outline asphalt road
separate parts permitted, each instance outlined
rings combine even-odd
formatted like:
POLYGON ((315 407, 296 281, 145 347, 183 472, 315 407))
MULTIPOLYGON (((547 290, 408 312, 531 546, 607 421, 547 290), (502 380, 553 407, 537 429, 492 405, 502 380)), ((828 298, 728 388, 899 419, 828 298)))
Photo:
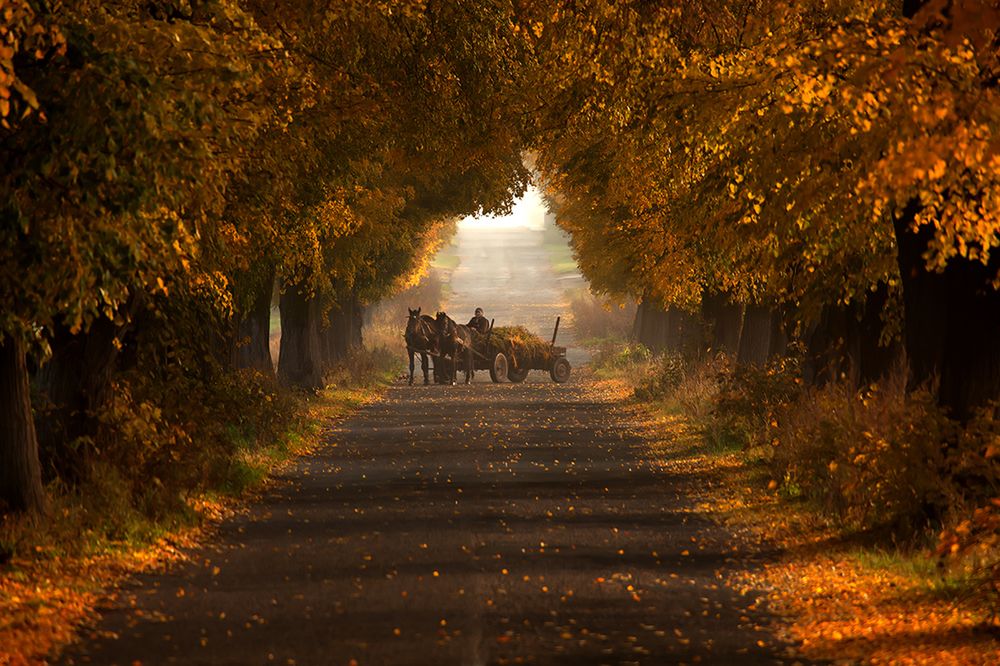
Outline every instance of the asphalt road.
POLYGON ((140 576, 105 613, 95 635, 66 654, 64 663, 133 664, 566 664, 774 663, 781 652, 753 595, 741 596, 725 586, 717 573, 745 554, 729 533, 695 512, 688 491, 705 480, 649 464, 642 434, 627 427, 628 420, 589 383, 554 384, 539 372, 524 384, 392 387, 384 398, 330 431, 327 446, 290 467, 267 496, 244 514, 223 524, 214 543, 170 573, 140 576))

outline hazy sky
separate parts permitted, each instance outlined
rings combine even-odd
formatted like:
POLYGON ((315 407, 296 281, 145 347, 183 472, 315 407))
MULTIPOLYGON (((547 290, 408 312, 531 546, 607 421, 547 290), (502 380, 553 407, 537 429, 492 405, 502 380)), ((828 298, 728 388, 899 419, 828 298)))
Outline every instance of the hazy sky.
POLYGON ((464 229, 485 227, 494 228, 526 227, 532 229, 539 230, 543 228, 544 218, 546 210, 543 198, 534 186, 529 186, 523 197, 516 201, 510 215, 494 217, 490 216, 474 217, 466 217, 459 222, 459 227, 464 229))

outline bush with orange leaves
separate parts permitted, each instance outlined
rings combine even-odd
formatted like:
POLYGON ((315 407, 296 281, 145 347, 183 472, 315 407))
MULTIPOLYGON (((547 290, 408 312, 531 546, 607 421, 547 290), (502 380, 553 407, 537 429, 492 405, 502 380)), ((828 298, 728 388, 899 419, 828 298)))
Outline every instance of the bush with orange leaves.
POLYGON ((886 530, 895 538, 912 538, 971 514, 973 507, 1000 492, 1000 470, 994 457, 987 458, 988 444, 1000 431, 990 412, 964 424, 948 418, 936 404, 931 391, 922 389, 907 392, 904 373, 897 373, 858 391, 845 382, 804 390, 801 397, 780 410, 768 425, 772 467, 786 494, 803 496, 849 527, 864 530, 886 530))
POLYGON ((764 366, 726 364, 721 367, 718 377, 719 391, 715 399, 715 407, 707 424, 706 433, 716 444, 726 444, 746 449, 762 445, 772 441, 768 429, 778 414, 786 411, 797 402, 803 391, 797 357, 781 357, 772 360, 764 366))

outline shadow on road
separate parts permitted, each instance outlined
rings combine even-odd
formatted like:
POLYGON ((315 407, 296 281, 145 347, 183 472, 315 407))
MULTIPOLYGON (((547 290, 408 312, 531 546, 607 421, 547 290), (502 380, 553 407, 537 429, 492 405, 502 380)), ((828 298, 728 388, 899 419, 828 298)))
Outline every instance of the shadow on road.
POLYGON ((729 533, 695 513, 686 493, 700 478, 659 471, 644 461, 642 435, 625 427, 618 412, 587 384, 528 383, 463 388, 392 387, 386 398, 331 431, 327 445, 286 472, 270 495, 246 514, 223 525, 217 544, 194 555, 192 563, 167 574, 140 577, 103 618, 98 636, 75 649, 65 663, 346 664, 567 664, 771 663, 784 661, 784 647, 772 636, 770 619, 755 595, 740 595, 723 585, 720 573, 749 555, 729 533))

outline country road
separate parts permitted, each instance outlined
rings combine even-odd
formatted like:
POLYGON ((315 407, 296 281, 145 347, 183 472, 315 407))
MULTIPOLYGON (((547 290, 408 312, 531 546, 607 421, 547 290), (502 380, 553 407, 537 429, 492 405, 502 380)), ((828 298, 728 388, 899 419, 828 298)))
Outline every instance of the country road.
POLYGON ((384 398, 330 431, 326 445, 282 474, 273 491, 246 514, 224 523, 214 545, 194 554, 192 563, 165 574, 140 576, 102 620, 96 638, 71 649, 64 663, 133 664, 566 664, 773 663, 779 650, 752 595, 740 596, 724 586, 716 573, 734 557, 731 535, 694 513, 686 491, 701 480, 650 466, 642 434, 623 425, 624 414, 591 383, 556 385, 540 377, 523 385, 392 387, 384 398))
MULTIPOLYGON (((461 323, 468 321, 476 307, 484 307, 488 319, 495 319, 495 326, 522 325, 546 340, 550 340, 557 315, 563 317, 556 344, 568 347, 568 359, 574 367, 582 365, 589 357, 587 351, 576 346, 569 308, 568 289, 586 289, 586 282, 579 273, 557 274, 552 270, 550 253, 553 247, 546 244, 544 232, 521 229, 459 229, 455 239, 455 250, 461 262, 448 278, 449 293, 446 306, 450 315, 461 323)), ((480 381, 488 381, 484 372, 480 381)))

